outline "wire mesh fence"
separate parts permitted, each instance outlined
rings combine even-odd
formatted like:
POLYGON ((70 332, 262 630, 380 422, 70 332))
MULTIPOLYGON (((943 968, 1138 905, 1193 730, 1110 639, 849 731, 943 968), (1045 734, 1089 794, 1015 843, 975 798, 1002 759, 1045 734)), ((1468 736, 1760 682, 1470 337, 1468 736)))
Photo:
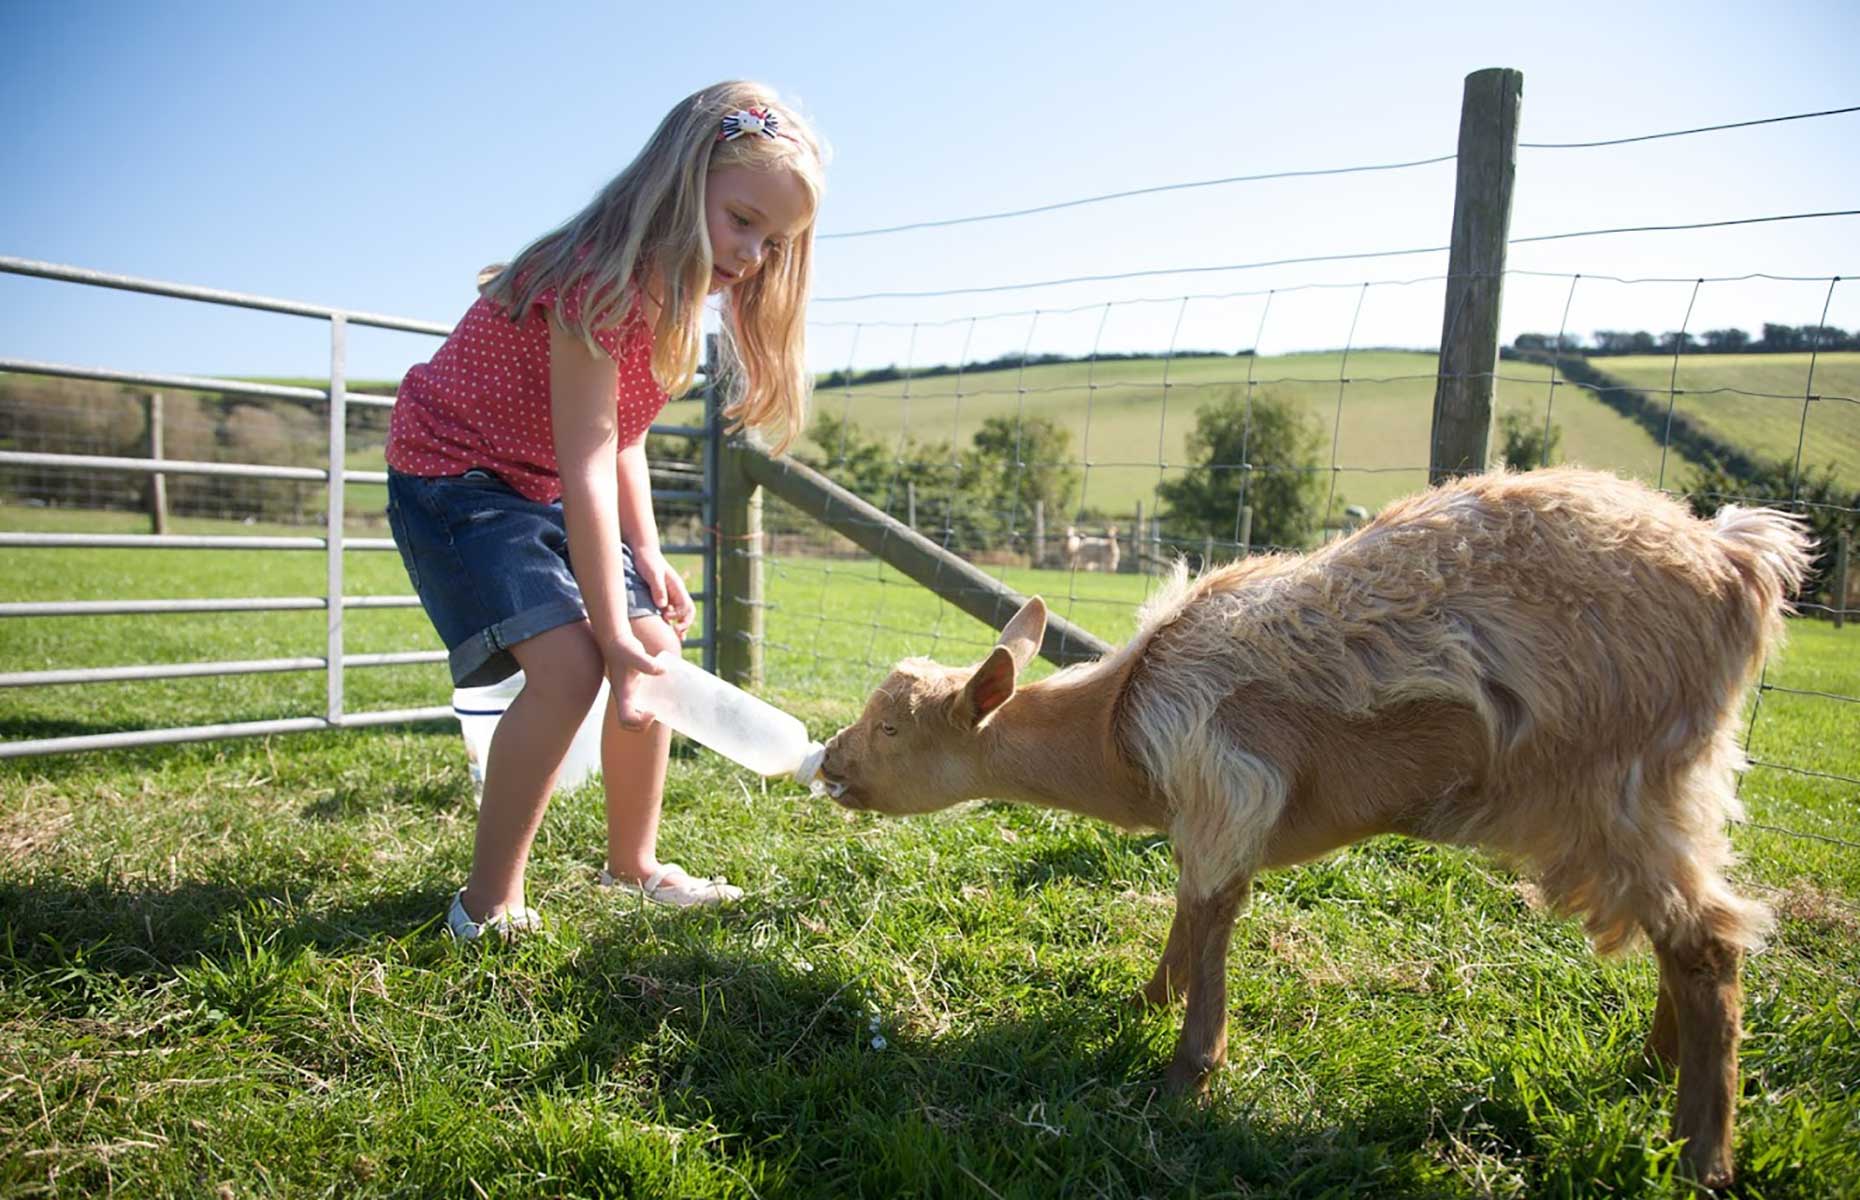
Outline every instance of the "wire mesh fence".
MULTIPOLYGON (((307 468, 326 467, 326 415, 318 402, 176 389, 157 390, 25 374, 0 375, 0 446, 11 451, 307 468)), ((146 513, 155 532, 165 530, 168 517, 271 525, 320 526, 326 522, 326 489, 320 481, 171 474, 0 463, 0 503, 39 507, 146 513)), ((388 408, 356 404, 348 413, 348 468, 383 470, 388 408)), ((379 485, 355 484, 345 494, 345 523, 356 529, 385 529, 384 492, 379 485)), ((391 396, 392 384, 376 385, 391 396)))
MULTIPOLYGON (((809 338, 831 368, 817 379, 814 426, 794 453, 877 509, 878 545, 908 529, 1024 594, 1042 593, 1057 615, 1112 643, 1134 630, 1139 607, 1178 560, 1195 570, 1253 554, 1303 550, 1352 532, 1391 499, 1427 486, 1435 399, 1444 383, 1491 384, 1494 457, 1517 467, 1576 461, 1644 479, 1708 512, 1726 503, 1781 505, 1806 515, 1821 545, 1798 627, 1820 634, 1856 615, 1860 594, 1841 552, 1860 510, 1860 294, 1848 274, 1706 271, 1648 276, 1573 270, 1576 240, 1655 238, 1678 232, 1850 222, 1857 210, 1819 209, 1686 223, 1622 224, 1509 238, 1511 246, 1552 247, 1569 259, 1455 273, 1441 244, 1280 256, 938 288, 897 287, 816 298, 809 338), (1417 314, 1444 314, 1456 284, 1502 283, 1507 311, 1530 322, 1486 371, 1443 371, 1437 351, 1389 335, 1417 314), (1240 275, 1259 284, 1144 296, 1104 296, 1108 286, 1240 275), (1736 326, 1754 294, 1775 319, 1758 332, 1736 326), (1070 299, 1037 305, 979 298, 1055 292, 1070 299), (1620 312, 1639 312, 1641 329, 1621 329, 1620 312)), ((964 578, 913 579, 870 550, 770 497, 755 534, 726 533, 697 499, 708 465, 698 441, 655 437, 649 447, 661 534, 669 545, 724 538, 723 555, 756 557, 767 587, 718 597, 762 612, 758 641, 769 685, 784 696, 840 716, 899 658, 920 655, 960 662, 986 651, 993 631, 963 608, 964 578)), ((99 390, 48 376, 0 373, 0 446, 15 451, 294 465, 321 463, 323 433, 315 405, 193 388, 99 390)), ((1766 666, 1744 736, 1757 772, 1802 783, 1761 825, 1792 835, 1853 847, 1860 684, 1834 645, 1829 666, 1766 666)), ((284 525, 324 525, 323 487, 310 481, 68 470, 0 465, 0 503, 284 525)), ((1451 154, 1359 166, 1245 175, 1109 193, 1014 210, 822 235, 824 245, 983 222, 1026 221, 1140 195, 1318 177, 1339 188, 1453 161, 1451 154)), ((1851 108, 1593 141, 1517 143, 1550 154, 1855 114, 1851 108)), ((350 470, 380 470, 387 409, 354 404, 345 443, 350 470)), ((344 524, 378 526, 384 505, 379 484, 347 486, 344 524)))
MULTIPOLYGON (((1641 277, 1527 266, 1480 274, 1504 286, 1507 311, 1540 323, 1509 341, 1491 373, 1444 375, 1436 352, 1377 344, 1378 309, 1443 310, 1453 275, 1426 272, 949 314, 950 304, 1022 290, 1444 254, 1437 246, 928 289, 901 287, 821 298, 809 335, 845 365, 819 377, 811 435, 796 455, 885 515, 1112 643, 1134 631, 1140 606, 1178 561, 1194 571, 1252 554, 1302 551, 1354 531, 1390 500, 1428 485, 1435 392, 1449 378, 1487 378, 1493 388, 1491 461, 1519 469, 1570 461, 1641 478, 1708 516, 1725 504, 1772 505, 1802 514, 1817 540, 1817 557, 1793 624, 1800 655, 1765 665, 1742 735, 1753 769, 1744 786, 1756 829, 1860 850, 1859 768, 1849 748, 1860 740, 1860 680, 1835 633, 1860 610, 1860 584, 1846 568, 1846 550, 1860 508, 1860 344, 1860 298, 1848 274, 1711 273, 1641 277), (1279 326, 1334 329, 1325 351, 1274 343, 1279 326), (1735 327, 1754 296, 1776 318, 1757 333, 1735 327), (1168 336, 1145 345, 1118 326, 1156 328, 1160 309, 1168 336), (1650 331, 1610 329, 1624 308, 1639 312, 1650 331)), ((906 656, 973 662, 992 645, 991 629, 964 611, 952 587, 938 593, 777 499, 767 500, 761 549, 768 578, 761 631, 769 685, 796 702, 844 710, 906 656)), ((1853 218, 1848 209, 1685 223, 1621 226, 1511 238, 1512 246, 1853 218)), ((1139 194, 1119 192, 1025 209, 850 232, 848 239, 1022 217, 1139 194)), ((1849 108, 1592 142, 1519 143, 1558 152, 1856 113, 1849 108)), ((1324 175, 1399 170, 1439 159, 1322 171, 1324 175)), ((1280 178, 1264 174, 1176 185, 1185 188, 1280 178)))

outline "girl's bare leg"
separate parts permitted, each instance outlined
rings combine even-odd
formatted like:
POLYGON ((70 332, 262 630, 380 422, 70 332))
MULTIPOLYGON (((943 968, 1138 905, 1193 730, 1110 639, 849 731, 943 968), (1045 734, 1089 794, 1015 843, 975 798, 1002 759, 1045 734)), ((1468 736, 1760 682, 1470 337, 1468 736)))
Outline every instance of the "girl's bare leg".
MULTIPOLYGON (((608 870, 615 878, 643 882, 660 867, 656 851, 671 733, 669 729, 656 721, 640 732, 621 729, 611 696, 602 727, 601 751, 608 832, 608 870)), ((679 648, 680 642, 672 628, 658 616, 632 619, 632 631, 649 655, 679 648)))
POLYGON ((586 621, 555 628, 511 648, 525 674, 527 683, 500 719, 492 741, 475 838, 473 866, 464 891, 463 903, 468 915, 477 922, 523 904, 525 869, 529 853, 569 745, 598 692, 604 673, 603 658, 586 621))

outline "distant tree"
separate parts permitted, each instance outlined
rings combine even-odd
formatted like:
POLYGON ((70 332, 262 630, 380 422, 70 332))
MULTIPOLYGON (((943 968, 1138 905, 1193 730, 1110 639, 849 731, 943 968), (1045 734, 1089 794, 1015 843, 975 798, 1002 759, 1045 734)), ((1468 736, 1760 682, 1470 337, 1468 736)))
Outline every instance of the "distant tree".
POLYGON ((1069 433, 1048 418, 1036 417, 1017 420, 999 416, 986 418, 972 439, 975 478, 999 537, 1013 538, 1030 531, 1036 502, 1043 503, 1049 524, 1068 512, 1081 475, 1072 458, 1069 433))
POLYGON ((1200 410, 1187 444, 1189 467, 1179 478, 1164 481, 1157 490, 1172 523, 1183 531, 1194 530, 1223 539, 1232 538, 1242 500, 1253 508, 1252 541, 1255 545, 1296 547, 1304 544, 1315 534, 1323 517, 1326 489, 1322 466, 1323 431, 1291 401, 1268 394, 1258 395, 1249 406, 1243 394, 1236 392, 1200 410))
POLYGON ((1768 352, 1789 352, 1807 349, 1807 343, 1800 329, 1792 326, 1766 322, 1763 326, 1763 335, 1756 348, 1768 352))
POLYGON ((893 470, 892 456, 884 445, 852 421, 821 411, 816 418, 809 435, 819 450, 797 453, 801 460, 871 502, 880 504, 893 470))
POLYGON ((1850 348, 1852 343, 1849 334, 1837 326, 1807 325, 1800 328, 1806 347, 1822 351, 1845 349, 1850 348))
POLYGON ((1518 335, 1514 340, 1514 349, 1525 352, 1556 353, 1578 353, 1582 350, 1583 340, 1580 334, 1565 333, 1555 335, 1538 333, 1527 333, 1518 335))
POLYGON ((1595 354, 1606 355, 1654 353, 1658 347, 1651 334, 1645 331, 1596 330, 1594 334, 1595 354))
POLYGON ((820 451, 800 453, 800 459, 888 514, 902 519, 908 515, 910 486, 916 483, 919 494, 918 517, 921 528, 942 524, 935 506, 937 499, 951 494, 952 455, 947 443, 920 443, 906 434, 894 440, 872 436, 855 423, 824 412, 817 417, 810 435, 820 451))
POLYGON ((1512 470, 1528 470, 1557 462, 1562 430, 1555 422, 1548 423, 1548 430, 1529 413, 1515 409, 1504 412, 1500 418, 1501 449, 1494 459, 1512 470))
POLYGON ((1707 353, 1736 353, 1744 351, 1749 345, 1750 339, 1746 332, 1736 327, 1705 331, 1702 335, 1707 353))
POLYGON ((1000 417, 985 419, 967 454, 955 452, 948 442, 919 442, 907 435, 887 439, 872 435, 853 422, 823 413, 816 419, 809 436, 819 449, 800 453, 801 460, 900 521, 910 518, 914 490, 916 530, 956 551, 970 551, 1021 543, 1031 530, 1035 501, 1043 501, 1050 521, 1069 511, 1081 472, 1070 458, 1070 434, 1046 418, 1031 418, 1019 423, 1000 417))
POLYGON ((1658 346, 1661 352, 1665 353, 1688 352, 1694 349, 1697 340, 1690 333, 1683 331, 1669 331, 1660 336, 1658 346))

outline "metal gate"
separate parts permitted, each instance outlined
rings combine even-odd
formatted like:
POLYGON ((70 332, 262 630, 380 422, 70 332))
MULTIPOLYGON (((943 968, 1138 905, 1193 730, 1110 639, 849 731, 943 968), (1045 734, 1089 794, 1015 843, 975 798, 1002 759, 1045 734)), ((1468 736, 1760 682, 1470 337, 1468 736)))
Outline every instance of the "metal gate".
MULTIPOLYGON (((344 655, 343 618, 350 609, 419 607, 414 595, 350 596, 344 593, 343 552, 394 550, 392 538, 344 536, 344 487, 350 483, 386 483, 387 473, 345 469, 349 406, 392 407, 394 397, 351 392, 346 386, 347 330, 352 325, 445 337, 451 328, 430 322, 110 274, 23 259, 0 257, 0 272, 320 320, 330 328, 329 386, 319 389, 107 369, 0 356, 0 373, 49 376, 269 400, 324 402, 328 408, 328 460, 325 468, 0 450, 0 466, 212 476, 324 483, 327 489, 327 513, 323 537, 0 532, 0 547, 48 550, 75 547, 323 552, 327 562, 325 595, 208 599, 121 598, 102 601, 44 600, 0 604, 0 618, 321 610, 327 611, 324 655, 0 673, 0 688, 305 671, 326 672, 326 703, 320 715, 0 742, 0 758, 452 719, 451 705, 366 712, 345 709, 343 679, 348 669, 446 661, 444 649, 344 655)), ((651 433, 704 441, 699 489, 653 490, 654 502, 698 503, 705 535, 697 542, 664 546, 667 554, 702 554, 704 583, 692 596, 703 607, 702 637, 685 645, 701 647, 707 669, 716 668, 717 573, 715 484, 717 403, 712 393, 704 425, 653 425, 651 433)))

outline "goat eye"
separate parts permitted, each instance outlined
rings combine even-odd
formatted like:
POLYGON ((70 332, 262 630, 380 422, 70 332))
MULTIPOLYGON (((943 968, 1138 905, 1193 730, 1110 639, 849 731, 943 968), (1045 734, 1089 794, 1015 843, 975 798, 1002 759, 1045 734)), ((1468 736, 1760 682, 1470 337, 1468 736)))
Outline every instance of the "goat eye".
POLYGON ((887 736, 895 736, 897 732, 897 727, 893 724, 889 722, 880 722, 879 728, 881 732, 887 736))

